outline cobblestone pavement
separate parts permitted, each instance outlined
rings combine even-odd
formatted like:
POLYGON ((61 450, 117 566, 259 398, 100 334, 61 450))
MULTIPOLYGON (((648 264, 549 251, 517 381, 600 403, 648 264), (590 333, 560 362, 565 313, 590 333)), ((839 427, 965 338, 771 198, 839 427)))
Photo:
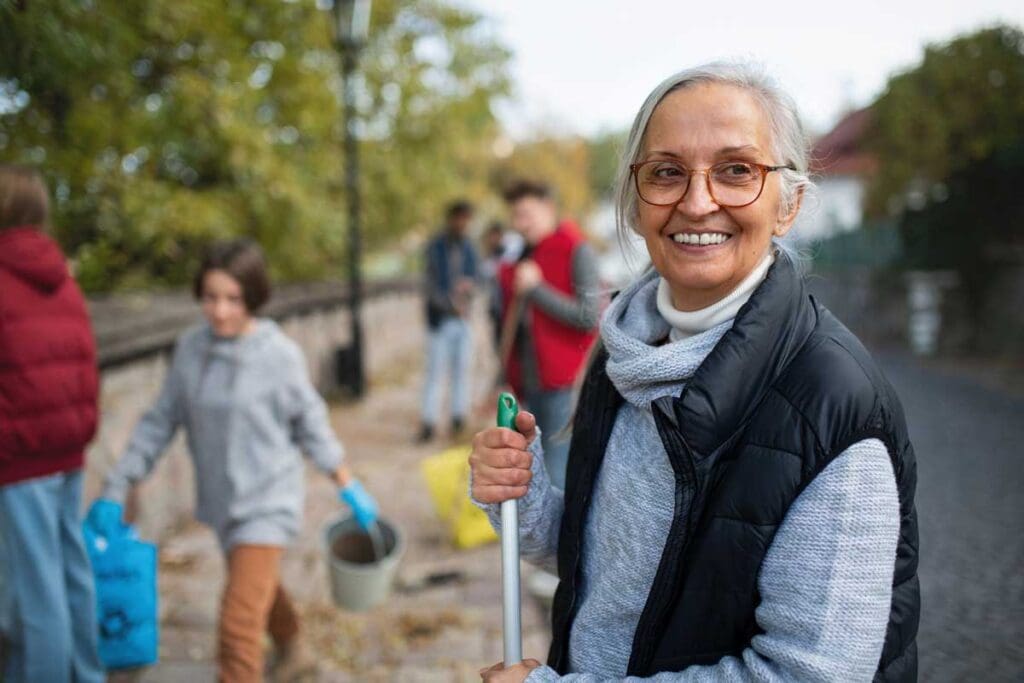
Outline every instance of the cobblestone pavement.
POLYGON ((917 504, 920 518, 922 619, 919 635, 920 681, 1024 681, 1024 532, 1024 463, 1021 458, 1024 439, 1024 400, 997 387, 985 386, 962 374, 924 366, 905 356, 880 356, 885 371, 901 397, 918 459, 919 478, 917 504))
MULTIPOLYGON (((322 661, 318 681, 383 681, 437 683, 479 680, 478 669, 502 659, 500 549, 497 544, 470 550, 454 550, 433 510, 419 467, 421 459, 454 443, 469 444, 471 430, 459 443, 444 436, 426 446, 412 445, 417 431, 421 358, 405 358, 374 379, 369 397, 360 403, 334 406, 331 416, 334 427, 344 441, 356 473, 379 500, 384 515, 405 531, 408 549, 401 566, 395 593, 385 604, 365 613, 349 613, 334 607, 330 601, 321 529, 341 509, 330 481, 310 469, 304 531, 284 558, 283 581, 301 609, 303 630, 322 661), (423 588, 423 577, 457 571, 456 581, 423 588)), ((146 683, 214 680, 216 611, 223 582, 223 564, 213 534, 197 524, 188 524, 161 544, 161 660, 158 666, 111 680, 140 680, 146 683)), ((548 645, 547 616, 540 604, 525 596, 523 605, 524 655, 544 659, 548 645)), ((476 387, 482 390, 493 371, 486 349, 480 349, 474 375, 476 387)), ((488 425, 488 418, 481 415, 475 428, 488 425)), ((524 564, 524 577, 533 570, 524 564)))
MULTIPOLYGON (((358 473, 381 501, 385 514, 405 530, 410 545, 400 572, 398 590, 387 603, 367 613, 346 613, 331 606, 319 530, 339 509, 328 480, 310 473, 305 532, 284 560, 284 580, 300 605, 305 630, 322 662, 319 681, 476 681, 478 668, 501 658, 500 555, 497 545, 466 551, 453 550, 433 512, 417 465, 422 458, 448 445, 443 439, 427 447, 412 446, 416 429, 420 358, 407 358, 376 379, 370 397, 361 403, 334 407, 331 418, 350 451, 358 473), (422 577, 447 570, 460 573, 458 582, 417 590, 422 577)), ((1024 533, 1024 468, 1019 460, 1024 434, 1024 399, 900 355, 880 355, 881 362, 903 401, 919 460, 918 506, 920 518, 923 613, 919 637, 921 681, 1024 681, 1024 533)), ((161 545, 162 653, 161 664, 131 677, 146 683, 212 680, 215 623, 223 570, 213 536, 200 526, 187 525, 161 545)), ((544 609, 527 597, 524 602, 525 655, 544 658, 548 636, 544 609)), ((480 385, 493 370, 481 360, 474 375, 480 385)))

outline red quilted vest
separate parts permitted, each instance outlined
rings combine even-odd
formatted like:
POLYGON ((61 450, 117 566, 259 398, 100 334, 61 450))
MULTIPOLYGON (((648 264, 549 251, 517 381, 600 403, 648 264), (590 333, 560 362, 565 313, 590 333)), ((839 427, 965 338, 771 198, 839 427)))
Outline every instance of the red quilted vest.
POLYGON ((32 226, 0 230, 0 486, 82 467, 85 448, 96 432, 98 415, 98 376, 95 343, 83 295, 66 267, 63 255, 54 241, 32 226))
MULTIPOLYGON (((558 321, 536 306, 530 304, 526 314, 530 316, 531 332, 542 387, 545 391, 573 386, 596 336, 596 330, 583 331, 558 321)), ((566 294, 574 295, 571 269, 574 250, 585 240, 576 223, 565 219, 558 226, 556 231, 537 244, 530 256, 540 269, 546 284, 566 294)), ((511 314, 515 264, 506 264, 502 268, 500 275, 505 315, 511 314)), ((517 393, 522 393, 521 363, 518 348, 509 357, 506 367, 506 378, 517 393)))

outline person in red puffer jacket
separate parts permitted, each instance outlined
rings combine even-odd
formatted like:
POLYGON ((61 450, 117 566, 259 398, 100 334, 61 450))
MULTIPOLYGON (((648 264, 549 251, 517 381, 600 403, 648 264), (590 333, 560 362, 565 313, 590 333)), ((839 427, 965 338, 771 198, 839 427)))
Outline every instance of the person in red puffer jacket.
POLYGON ((69 272, 59 246, 45 233, 50 209, 46 187, 38 172, 24 167, 0 166, 0 575, 0 625, 4 633, 6 655, 2 679, 6 681, 102 681, 106 678, 98 656, 93 580, 81 530, 80 508, 85 448, 96 432, 98 417, 98 374, 94 339, 83 295, 69 272))

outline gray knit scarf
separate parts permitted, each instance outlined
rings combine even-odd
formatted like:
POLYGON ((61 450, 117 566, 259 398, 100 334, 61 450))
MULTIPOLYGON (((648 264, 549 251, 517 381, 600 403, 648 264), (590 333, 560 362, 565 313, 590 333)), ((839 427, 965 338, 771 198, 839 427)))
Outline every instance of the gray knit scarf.
POLYGON ((609 354, 606 370, 611 381, 627 401, 641 408, 649 409, 651 401, 662 396, 678 393, 682 383, 691 376, 733 323, 731 319, 704 332, 676 342, 668 342, 670 327, 657 309, 658 273, 652 270, 619 294, 604 313, 601 328, 601 338, 609 354))

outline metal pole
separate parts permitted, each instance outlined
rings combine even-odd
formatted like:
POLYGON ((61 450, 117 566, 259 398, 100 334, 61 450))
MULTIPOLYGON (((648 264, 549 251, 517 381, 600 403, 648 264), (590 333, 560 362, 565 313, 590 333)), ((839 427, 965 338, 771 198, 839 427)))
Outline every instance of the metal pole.
POLYGON ((361 207, 360 202, 358 144, 355 132, 356 121, 355 110, 355 85, 353 76, 356 67, 358 48, 354 46, 338 46, 342 56, 344 85, 343 95, 344 128, 345 183, 348 214, 348 253, 351 333, 350 374, 353 396, 360 398, 365 394, 365 378, 363 360, 363 336, 361 320, 361 309, 363 296, 361 272, 361 207))
POLYGON ((521 631, 520 569, 518 501, 514 499, 501 503, 502 541, 503 622, 503 641, 504 663, 506 667, 522 662, 521 631))
MULTIPOLYGON (((508 667, 517 664, 522 660, 521 628, 520 556, 519 533, 518 501, 513 499, 502 502, 501 507, 503 626, 504 665, 508 667)), ((508 393, 502 393, 498 398, 497 426, 514 430, 518 404, 514 396, 508 393)))

